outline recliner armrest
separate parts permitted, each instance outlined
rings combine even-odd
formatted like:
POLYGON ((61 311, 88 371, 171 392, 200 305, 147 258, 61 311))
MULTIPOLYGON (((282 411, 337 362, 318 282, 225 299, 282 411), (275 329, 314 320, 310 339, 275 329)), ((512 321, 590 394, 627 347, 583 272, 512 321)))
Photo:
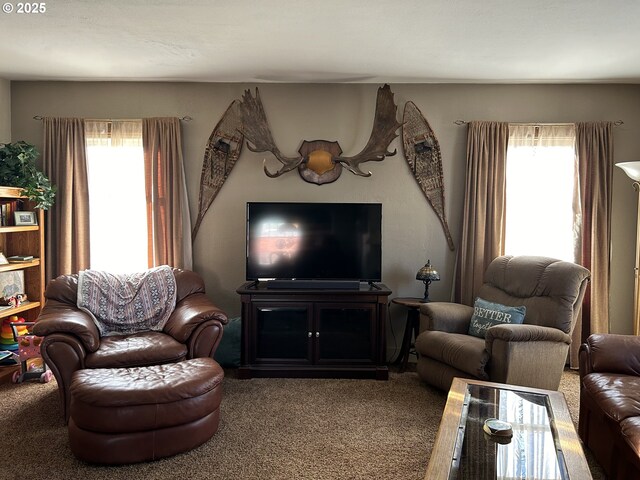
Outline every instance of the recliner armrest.
POLYGON ((94 352, 98 349, 100 342, 100 337, 98 329, 90 315, 74 306, 67 303, 54 300, 50 298, 41 312, 33 328, 33 333, 38 336, 45 336, 59 333, 70 334, 76 337, 81 341, 84 348, 90 352, 94 352))
POLYGON ((571 344, 571 337, 559 329, 535 325, 523 324, 501 324, 492 326, 487 329, 485 338, 487 346, 487 350, 491 351, 490 347, 494 340, 500 340, 508 342, 525 342, 546 341, 571 344))
POLYGON ((208 299, 205 293, 195 293, 188 296, 179 302, 165 325, 163 331, 168 334, 181 343, 186 343, 192 333, 196 330, 198 326, 204 322, 212 320, 218 321, 221 325, 225 325, 229 322, 226 314, 208 299))
POLYGON ((557 390, 560 382, 571 339, 569 335, 556 328, 527 324, 500 324, 487 328, 485 342, 485 348, 489 353, 490 357, 487 367, 491 381, 495 382, 519 385, 550 390, 557 390))
POLYGON ((580 375, 583 376, 589 373, 598 372, 614 373, 640 376, 640 337, 631 335, 609 334, 592 334, 580 348, 580 375))
POLYGON ((436 331, 441 331, 451 333, 468 333, 470 321, 473 314, 473 307, 461 304, 442 302, 431 302, 420 305, 420 332, 427 330, 436 331))

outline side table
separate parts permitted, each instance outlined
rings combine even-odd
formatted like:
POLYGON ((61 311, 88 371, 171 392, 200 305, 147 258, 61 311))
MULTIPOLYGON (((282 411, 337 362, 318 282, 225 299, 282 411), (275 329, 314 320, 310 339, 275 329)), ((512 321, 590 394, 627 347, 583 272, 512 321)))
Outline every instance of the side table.
POLYGON ((419 333, 420 314, 419 311, 420 307, 423 303, 420 298, 410 297, 395 297, 391 302, 408 308, 406 326, 400 351, 395 363, 400 363, 400 371, 401 373, 405 371, 407 366, 409 356, 411 352, 412 341, 412 337, 417 337, 419 333))

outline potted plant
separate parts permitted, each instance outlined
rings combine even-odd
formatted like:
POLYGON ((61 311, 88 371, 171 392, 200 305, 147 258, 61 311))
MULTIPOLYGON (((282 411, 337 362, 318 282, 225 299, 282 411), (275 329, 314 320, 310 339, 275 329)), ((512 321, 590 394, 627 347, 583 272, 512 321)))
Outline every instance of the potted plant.
POLYGON ((44 174, 37 169, 35 162, 39 155, 38 151, 35 146, 23 141, 11 143, 0 144, 0 185, 22 188, 25 196, 35 203, 35 207, 45 210, 52 206, 55 195, 55 188, 44 174))

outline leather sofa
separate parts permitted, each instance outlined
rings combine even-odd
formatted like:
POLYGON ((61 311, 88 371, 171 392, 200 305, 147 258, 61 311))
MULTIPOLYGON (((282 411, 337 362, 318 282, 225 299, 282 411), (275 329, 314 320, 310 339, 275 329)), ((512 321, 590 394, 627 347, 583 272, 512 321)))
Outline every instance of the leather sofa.
POLYGON ((70 419, 70 386, 74 372, 84 369, 125 368, 166 364, 199 357, 212 357, 220 341, 224 326, 228 321, 226 314, 210 301, 206 295, 203 281, 199 275, 189 270, 173 269, 176 282, 176 305, 162 332, 150 331, 128 335, 100 336, 98 329, 90 315, 77 307, 78 275, 64 275, 50 281, 45 292, 46 303, 34 327, 34 334, 44 337, 41 347, 41 353, 57 380, 65 423, 70 419))
POLYGON ((640 479, 640 337, 628 335, 606 334, 593 334, 581 345, 579 355, 580 365, 580 394, 579 435, 586 447, 590 449, 610 480, 640 479))

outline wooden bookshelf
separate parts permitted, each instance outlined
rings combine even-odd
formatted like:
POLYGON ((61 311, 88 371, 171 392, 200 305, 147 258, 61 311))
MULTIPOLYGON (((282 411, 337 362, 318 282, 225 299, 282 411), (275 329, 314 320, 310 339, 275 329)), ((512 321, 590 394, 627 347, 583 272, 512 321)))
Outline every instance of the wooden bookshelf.
MULTIPOLYGON (((13 225, 5 226, 0 226, 0 251, 7 257, 15 255, 30 255, 34 257, 33 261, 0 265, 0 289, 4 282, 1 278, 15 272, 23 272, 24 278, 24 291, 27 295, 27 301, 16 308, 0 309, 0 320, 12 315, 19 315, 27 321, 36 321, 44 302, 45 263, 44 234, 44 214, 42 210, 35 209, 33 203, 23 196, 21 189, 13 187, 0 187, 0 202, 21 199, 23 203, 22 210, 27 211, 35 211, 38 225, 17 226, 13 225)), ((4 292, 0 290, 0 296, 4 296, 4 292)))

